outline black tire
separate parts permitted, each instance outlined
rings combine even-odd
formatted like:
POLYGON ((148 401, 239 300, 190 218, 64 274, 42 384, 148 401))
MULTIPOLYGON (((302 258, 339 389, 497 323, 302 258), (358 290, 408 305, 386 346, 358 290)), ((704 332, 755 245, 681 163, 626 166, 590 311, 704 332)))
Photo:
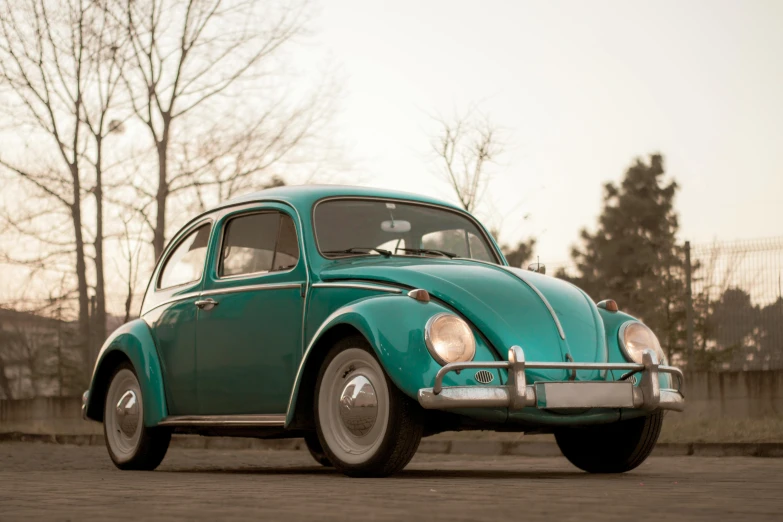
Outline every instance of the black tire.
POLYGON ((116 467, 123 470, 155 470, 163 460, 169 447, 172 432, 166 428, 151 428, 144 426, 143 417, 138 421, 140 432, 137 443, 133 445, 129 452, 123 455, 115 452, 110 441, 110 435, 108 431, 110 423, 106 416, 109 412, 110 399, 109 395, 112 389, 112 382, 124 371, 130 371, 138 382, 138 377, 132 365, 126 362, 116 368, 107 386, 107 393, 104 406, 104 434, 109 455, 116 467))
POLYGON ((333 467, 328 457, 324 451, 319 440, 316 432, 310 432, 305 435, 304 440, 311 455, 316 462, 325 467, 333 467))
MULTIPOLYGON (((422 437, 423 429, 422 409, 417 403, 402 393, 387 376, 368 343, 362 336, 351 336, 342 339, 333 346, 320 368, 314 394, 314 416, 319 442, 330 462, 339 471, 351 477, 382 477, 390 475, 403 469, 415 455, 422 437), (319 395, 326 372, 332 362, 346 350, 362 350, 370 355, 380 369, 381 381, 372 385, 381 386, 384 382, 388 393, 388 421, 384 430, 374 442, 377 446, 372 452, 368 452, 366 460, 352 463, 344 461, 333 451, 324 435, 319 404, 319 395)), ((342 375, 343 380, 350 374, 342 375)))
POLYGON ((622 473, 632 470, 645 461, 654 448, 661 430, 664 412, 659 410, 648 416, 631 419, 611 424, 579 428, 563 429, 555 432, 556 441, 564 456, 575 466, 590 473, 622 473))

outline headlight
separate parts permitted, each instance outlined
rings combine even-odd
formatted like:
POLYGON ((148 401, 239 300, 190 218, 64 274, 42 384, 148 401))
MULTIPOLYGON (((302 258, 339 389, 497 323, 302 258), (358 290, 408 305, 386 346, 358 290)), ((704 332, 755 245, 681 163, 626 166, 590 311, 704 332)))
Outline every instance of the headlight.
POLYGON ((665 358, 663 351, 657 338, 650 328, 639 322, 627 322, 621 328, 619 334, 620 346, 626 358, 630 361, 641 364, 644 350, 652 350, 657 356, 659 363, 663 363, 665 358))
POLYGON ((425 343, 432 356, 442 365, 454 362, 464 362, 471 361, 475 354, 475 339, 469 326, 464 320, 452 314, 441 313, 430 318, 425 327, 425 343))

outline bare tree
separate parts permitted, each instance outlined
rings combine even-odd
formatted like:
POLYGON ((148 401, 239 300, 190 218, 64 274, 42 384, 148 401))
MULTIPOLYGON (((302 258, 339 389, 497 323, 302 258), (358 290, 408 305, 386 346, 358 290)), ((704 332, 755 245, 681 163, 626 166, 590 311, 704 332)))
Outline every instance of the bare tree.
POLYGON ((121 279, 126 287, 126 296, 124 302, 124 312, 123 323, 128 322, 132 315, 131 311, 133 302, 133 297, 138 286, 141 251, 142 244, 140 232, 133 232, 131 229, 131 219, 126 217, 123 221, 123 233, 121 238, 122 248, 122 255, 126 262, 125 272, 118 264, 116 267, 121 279))
POLYGON ((471 109, 464 115, 458 115, 450 119, 438 117, 434 118, 439 127, 437 134, 431 139, 431 145, 439 164, 439 169, 454 190, 462 207, 469 212, 473 212, 483 196, 490 177, 487 167, 496 162, 505 149, 500 130, 487 116, 480 113, 475 109, 471 109))
POLYGON ((192 205, 204 207, 253 187, 283 183, 278 165, 294 166, 309 161, 302 152, 323 143, 318 135, 330 119, 338 86, 329 82, 304 88, 282 84, 287 72, 279 49, 304 31, 307 5, 243 0, 0 0, 0 128, 10 144, 0 150, 0 176, 24 197, 0 196, 0 236, 17 247, 0 253, 0 262, 25 267, 31 294, 42 295, 66 275, 59 294, 49 296, 59 307, 39 310, 45 314, 78 315, 78 343, 94 350, 106 335, 108 279, 118 277, 124 284, 124 316, 129 319, 149 236, 157 257, 166 239, 166 214, 192 205), (130 146, 114 147, 125 129, 134 138, 139 130, 152 138, 149 147, 135 139, 130 146), (151 163, 158 164, 152 184, 146 178, 151 163), (116 275, 105 268, 118 260, 116 275))
POLYGON ((9 355, 13 350, 13 344, 14 342, 13 335, 2 328, 0 328, 0 398, 9 399, 14 399, 15 395, 11 386, 11 382, 8 376, 8 369, 11 365, 9 359, 10 359, 9 355))
MULTIPOLYGON (((469 212, 474 212, 484 196, 491 174, 488 169, 492 164, 496 165, 505 148, 502 130, 491 121, 487 115, 480 113, 476 108, 472 108, 466 113, 449 119, 434 117, 439 129, 431 141, 431 147, 438 161, 438 171, 450 184, 463 208, 469 212)), ((536 241, 533 237, 518 242, 514 245, 501 244, 501 249, 511 266, 519 267, 532 257, 536 241)), ((496 229, 491 232, 495 237, 499 236, 500 231, 496 229)))
POLYGON ((123 90, 124 50, 126 43, 124 29, 102 8, 90 21, 90 35, 86 48, 90 54, 87 64, 88 79, 81 119, 91 138, 90 145, 84 157, 94 172, 93 185, 87 191, 93 195, 95 205, 94 260, 95 270, 95 311, 93 336, 95 348, 105 339, 107 321, 104 258, 105 224, 104 199, 104 178, 108 171, 117 167, 118 162, 107 164, 105 146, 110 135, 123 133, 125 122, 132 113, 126 109, 127 99, 123 90))
POLYGON ((73 246, 65 244, 59 239, 23 228, 43 216, 34 211, 29 215, 9 222, 20 231, 34 233, 41 242, 58 246, 35 259, 26 259, 31 263, 47 263, 53 256, 74 255, 78 294, 78 317, 80 338, 86 343, 89 339, 89 303, 82 207, 83 190, 81 173, 85 143, 80 119, 83 109, 83 94, 86 81, 85 50, 87 11, 86 2, 55 3, 44 0, 28 0, 24 2, 4 2, 0 14, 0 75, 10 102, 6 110, 15 110, 13 115, 19 129, 32 129, 38 137, 43 137, 57 161, 50 164, 22 161, 6 152, 0 159, 0 166, 29 185, 39 197, 52 201, 69 215, 72 228, 73 246))
POLYGON ((122 75, 125 30, 107 12, 101 3, 85 0, 24 0, 24 3, 3 3, 0 25, 0 77, 6 81, 5 94, 16 103, 8 105, 7 114, 16 127, 31 129, 36 143, 25 155, 5 155, 0 158, 0 166, 26 183, 45 204, 15 215, 5 214, 5 226, 24 236, 36 238, 45 252, 37 259, 24 259, 28 265, 40 264, 43 270, 51 266, 52 259, 65 255, 76 257, 71 269, 77 280, 80 341, 94 351, 106 336, 106 310, 104 258, 104 177, 115 165, 107 164, 106 141, 109 135, 122 130, 124 122, 133 112, 120 109, 124 103, 122 75), (64 234, 60 227, 46 225, 58 221, 57 214, 64 210, 70 216, 72 234, 64 234), (85 216, 84 197, 92 196, 94 203, 85 216), (88 263, 91 259, 94 267, 94 283, 88 280, 88 263), (95 298, 94 316, 90 317, 89 303, 91 289, 95 298), (38 157, 49 158, 53 156, 55 161, 39 161, 38 157))
MULTIPOLYGON (((275 56, 284 45, 303 32, 306 2, 294 5, 271 2, 260 3, 247 0, 190 0, 183 2, 168 0, 117 0, 117 16, 123 18, 131 47, 129 61, 133 64, 125 78, 128 90, 132 93, 135 113, 143 122, 155 144, 157 172, 154 191, 148 191, 137 185, 136 189, 154 200, 155 217, 147 216, 153 235, 152 241, 156 258, 161 254, 165 243, 169 195, 187 179, 196 185, 204 182, 199 178, 205 166, 214 167, 219 158, 235 150, 236 144, 229 139, 224 149, 213 144, 210 157, 204 158, 203 143, 216 139, 204 120, 234 119, 238 116, 221 110, 226 101, 257 91, 262 80, 273 73, 275 56), (173 145, 186 130, 199 136, 202 150, 198 151, 200 167, 172 173, 174 165, 182 162, 173 157, 173 145)), ((251 133, 268 113, 247 102, 260 100, 250 95, 245 100, 244 112, 257 112, 260 116, 249 124, 251 133)), ((183 145, 187 150, 181 154, 194 153, 192 142, 183 145)), ((256 173, 263 166, 255 166, 251 170, 256 173)))
MULTIPOLYGON (((194 201, 196 209, 203 211, 211 204, 229 199, 254 188, 284 184, 282 177, 274 171, 283 165, 295 171, 297 164, 296 151, 307 150, 303 162, 314 166, 313 159, 319 157, 317 136, 332 115, 332 103, 337 87, 333 84, 326 84, 306 99, 290 107, 281 100, 275 101, 244 119, 240 116, 213 124, 204 135, 212 139, 189 139, 188 132, 183 134, 173 148, 175 158, 173 162, 176 172, 170 179, 169 196, 185 196, 194 201)), ((241 107, 236 107, 236 113, 241 115, 241 107)))

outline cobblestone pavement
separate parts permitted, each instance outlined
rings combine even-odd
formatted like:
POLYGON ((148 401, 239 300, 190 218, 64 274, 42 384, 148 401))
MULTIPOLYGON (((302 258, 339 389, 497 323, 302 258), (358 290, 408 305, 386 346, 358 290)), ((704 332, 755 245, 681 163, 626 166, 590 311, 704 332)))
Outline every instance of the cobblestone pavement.
POLYGON ((104 448, 28 443, 0 443, 0 520, 181 519, 222 520, 367 520, 467 520, 627 520, 631 519, 706 520, 780 520, 783 509, 783 459, 737 458, 653 457, 635 471, 624 475, 600 476, 580 473, 563 458, 495 457, 420 454, 401 474, 385 479, 351 479, 315 465, 305 451, 213 450, 172 449, 157 472, 121 472, 113 467, 104 448))

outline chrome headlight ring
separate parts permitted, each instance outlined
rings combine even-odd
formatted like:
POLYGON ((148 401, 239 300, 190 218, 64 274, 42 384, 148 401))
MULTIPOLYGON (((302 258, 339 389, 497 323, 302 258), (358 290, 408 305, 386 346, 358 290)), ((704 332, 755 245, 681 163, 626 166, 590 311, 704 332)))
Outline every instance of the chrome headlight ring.
POLYGON ((641 364, 643 352, 648 349, 654 352, 660 364, 665 364, 665 355, 657 337, 651 329, 642 323, 637 321, 628 321, 621 326, 618 333, 618 339, 620 348, 626 359, 630 362, 641 364))
POLYGON ((473 360, 476 350, 475 338, 469 325, 462 318, 450 313, 438 313, 430 318, 425 325, 425 343, 431 355, 439 364, 444 365, 455 362, 467 362, 473 360))

